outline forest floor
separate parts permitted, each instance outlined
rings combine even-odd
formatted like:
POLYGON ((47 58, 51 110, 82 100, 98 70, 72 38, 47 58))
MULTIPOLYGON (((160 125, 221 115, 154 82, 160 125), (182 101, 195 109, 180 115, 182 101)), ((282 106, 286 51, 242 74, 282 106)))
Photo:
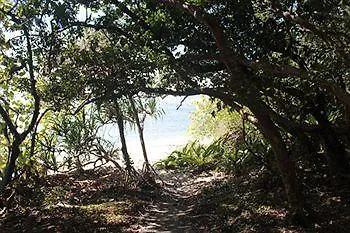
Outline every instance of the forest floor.
POLYGON ((95 171, 87 171, 78 173, 60 174, 49 176, 35 184, 27 183, 17 186, 11 205, 7 205, 7 210, 0 204, 0 232, 136 232, 189 232, 321 232, 350 232, 350 189, 348 183, 336 186, 320 182, 323 178, 312 174, 312 179, 303 179, 303 185, 305 190, 306 204, 313 213, 307 218, 292 223, 289 219, 287 207, 279 178, 264 169, 260 169, 233 176, 215 172, 208 172, 198 173, 178 171, 159 171, 158 185, 153 186, 142 184, 132 187, 126 186, 122 174, 118 172, 106 169, 102 169, 95 171))
POLYGON ((217 172, 209 172, 195 175, 190 173, 186 173, 177 171, 163 171, 159 171, 159 177, 163 184, 163 189, 160 195, 155 198, 145 209, 144 213, 139 217, 137 222, 130 227, 126 232, 162 232, 166 233, 205 232, 212 232, 211 226, 207 224, 208 220, 215 217, 213 213, 196 213, 195 210, 197 202, 196 201, 198 196, 205 188, 210 186, 213 182, 222 180, 228 176, 217 172))

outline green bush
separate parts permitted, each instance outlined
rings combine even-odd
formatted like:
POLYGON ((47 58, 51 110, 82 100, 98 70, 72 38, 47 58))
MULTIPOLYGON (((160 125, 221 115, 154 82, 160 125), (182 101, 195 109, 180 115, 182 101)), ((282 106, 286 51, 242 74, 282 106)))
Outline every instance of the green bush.
POLYGON ((246 124, 244 135, 241 130, 226 134, 211 143, 207 145, 201 143, 197 140, 189 143, 182 148, 174 151, 165 159, 156 163, 156 166, 160 168, 171 169, 182 169, 203 171, 206 170, 218 170, 228 172, 247 170, 261 164, 269 166, 270 156, 272 155, 270 146, 256 128, 250 124, 246 124))
POLYGON ((160 168, 173 169, 182 169, 180 168, 188 169, 211 170, 218 170, 227 169, 238 160, 238 154, 236 149, 227 145, 227 136, 224 136, 215 141, 208 145, 202 144, 198 141, 191 142, 186 145, 182 148, 173 152, 165 159, 155 164, 160 168))
POLYGON ((183 147, 173 152, 165 159, 155 164, 161 168, 172 169, 209 170, 233 171, 240 170, 248 170, 252 166, 256 166, 262 164, 267 165, 271 151, 270 145, 266 141, 255 126, 248 122, 243 123, 240 114, 231 110, 230 108, 222 104, 220 101, 206 97, 203 97, 195 103, 197 107, 191 116, 191 123, 189 129, 191 134, 195 137, 194 141, 189 143, 183 147), (203 139, 208 139, 212 141, 208 144, 204 144, 200 142, 203 139))

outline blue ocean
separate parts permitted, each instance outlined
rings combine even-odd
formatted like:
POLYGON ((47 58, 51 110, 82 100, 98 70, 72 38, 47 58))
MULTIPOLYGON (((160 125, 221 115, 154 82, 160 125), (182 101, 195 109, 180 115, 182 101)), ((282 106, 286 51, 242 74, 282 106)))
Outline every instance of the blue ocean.
MULTIPOLYGON (((159 97, 158 102, 159 108, 163 109, 164 113, 162 116, 156 119, 150 117, 146 117, 144 129, 144 137, 148 156, 151 163, 154 163, 167 157, 171 152, 184 145, 190 140, 190 136, 188 132, 188 128, 190 123, 190 114, 194 111, 195 107, 194 102, 199 98, 195 96, 187 97, 182 103, 183 97, 168 96, 162 99, 159 97)), ((136 167, 141 168, 144 161, 143 159, 141 147, 138 134, 135 128, 133 129, 126 125, 126 136, 128 151, 136 167)), ((119 138, 117 126, 113 125, 103 128, 103 134, 105 138, 119 145, 119 138)))

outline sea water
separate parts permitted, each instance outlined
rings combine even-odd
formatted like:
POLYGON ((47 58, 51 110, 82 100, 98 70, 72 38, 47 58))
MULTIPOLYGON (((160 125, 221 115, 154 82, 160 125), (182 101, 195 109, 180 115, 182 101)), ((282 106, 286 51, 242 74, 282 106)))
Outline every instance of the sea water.
MULTIPOLYGON (((166 96, 168 97, 158 99, 158 108, 163 109, 164 113, 162 116, 155 119, 151 117, 146 117, 144 127, 144 138, 147 152, 150 163, 154 163, 165 158, 173 151, 185 145, 190 140, 190 136, 188 132, 188 128, 190 123, 190 115, 195 108, 194 101, 199 98, 195 96, 188 97, 183 101, 184 97, 166 96)), ((136 168, 141 168, 144 162, 139 136, 136 128, 132 129, 127 125, 125 126, 126 132, 126 136, 127 148, 136 168)), ((118 146, 120 146, 119 132, 116 125, 110 125, 104 128, 102 133, 104 138, 115 143, 118 146)))

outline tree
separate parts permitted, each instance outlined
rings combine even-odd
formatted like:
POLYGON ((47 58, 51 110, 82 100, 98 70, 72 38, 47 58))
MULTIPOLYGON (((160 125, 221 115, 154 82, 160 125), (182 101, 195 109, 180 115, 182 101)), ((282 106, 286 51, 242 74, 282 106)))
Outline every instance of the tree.
POLYGON ((129 97, 123 98, 119 98, 118 100, 104 101, 99 104, 101 117, 105 123, 117 123, 121 142, 123 155, 127 170, 131 173, 132 167, 132 163, 129 153, 128 155, 126 140, 124 130, 126 122, 133 128, 137 127, 136 128, 139 135, 140 142, 145 163, 145 168, 147 172, 152 169, 148 159, 144 137, 143 133, 144 131, 144 123, 147 116, 156 117, 160 116, 163 113, 162 110, 158 110, 156 106, 156 100, 153 98, 148 99, 137 96, 133 97, 129 97))
POLYGON ((153 98, 143 100, 140 98, 136 99, 130 96, 128 99, 129 99, 130 105, 130 109, 129 114, 132 120, 131 119, 130 123, 135 123, 137 128, 140 140, 142 150, 145 163, 145 168, 146 172, 148 172, 152 170, 151 164, 149 162, 147 154, 143 131, 144 133, 144 123, 147 115, 148 115, 155 118, 163 113, 163 111, 161 110, 157 110, 156 104, 156 100, 153 98))
MULTIPOLYGON (((165 94, 169 88, 174 87, 178 93, 187 94, 186 89, 194 89, 193 93, 198 94, 207 94, 222 99, 226 104, 236 106, 237 101, 246 106, 248 106, 258 119, 260 128, 271 143, 277 159, 279 162, 283 176, 287 194, 291 203, 297 204, 298 198, 295 176, 295 171, 280 134, 269 115, 265 110, 267 106, 260 98, 258 88, 254 83, 249 81, 254 75, 242 61, 237 59, 231 55, 230 48, 226 47, 224 41, 225 36, 223 33, 218 21, 213 17, 204 17, 204 13, 196 6, 192 6, 185 4, 181 5, 171 1, 166 2, 179 8, 182 11, 178 11, 171 6, 163 8, 163 5, 155 4, 157 5, 146 4, 145 6, 151 9, 151 12, 161 12, 156 14, 145 14, 150 17, 146 21, 136 14, 132 14, 123 3, 115 2, 119 9, 131 18, 123 23, 121 30, 130 29, 135 23, 143 29, 142 33, 151 33, 149 41, 156 40, 158 44, 154 47, 151 42, 151 49, 158 56, 162 55, 165 59, 166 68, 163 72, 166 78, 165 83, 162 83, 162 79, 156 83, 165 84, 165 94), (192 40, 187 36, 193 34, 182 30, 182 33, 171 33, 177 27, 175 26, 190 22, 190 26, 185 27, 186 30, 191 30, 197 25, 203 25, 198 28, 198 33, 204 35, 197 38, 203 38, 200 48, 193 44, 189 44, 194 47, 185 54, 191 57, 196 56, 203 50, 215 53, 219 52, 221 57, 220 62, 211 58, 215 62, 209 62, 209 66, 214 66, 214 71, 219 66, 218 74, 211 79, 211 83, 215 85, 215 89, 210 88, 205 91, 198 86, 202 80, 207 78, 213 72, 203 72, 205 67, 197 64, 191 64, 191 68, 187 66, 183 67, 185 63, 192 63, 187 59, 182 58, 177 61, 175 57, 168 48, 179 46, 174 41, 180 38, 175 39, 170 37, 160 38, 159 32, 154 31, 157 21, 167 24, 164 30, 170 31, 165 35, 177 35, 177 37, 185 37, 180 41, 192 40), (161 16, 159 19, 155 17, 163 14, 170 16, 173 21, 165 20, 161 16), (148 26, 147 21, 154 23, 154 25, 148 26), (210 39, 212 31, 215 40, 210 39), (225 91, 217 91, 216 88, 221 88, 225 91), (184 11, 188 10, 190 14, 188 16, 184 11), (216 43, 207 43, 207 41, 211 41, 216 43), (242 76, 246 78, 237 78, 242 76)), ((133 83, 131 87, 127 88, 128 92, 133 92, 143 90, 148 91, 147 87, 151 85, 154 80, 148 80, 142 75, 146 72, 142 69, 135 75, 127 75, 126 77, 136 77, 136 82, 129 80, 125 83, 133 83), (141 84, 139 89, 136 88, 141 84)), ((95 24, 78 24, 84 26, 98 29, 103 28, 111 32, 115 32, 119 25, 100 25, 95 22, 95 24)), ((106 63, 98 64, 98 67, 103 67, 113 74, 120 68, 116 69, 106 63)), ((116 86, 123 81, 123 77, 117 76, 112 82, 116 86)), ((138 46, 148 41, 142 38, 142 34, 135 33, 140 36, 140 41, 136 41, 138 46)), ((135 45, 135 40, 128 35, 118 35, 128 38, 130 44, 135 45)), ((123 72, 132 72, 132 70, 126 68, 123 72)), ((94 65, 90 69, 96 65, 96 56, 94 56, 94 65)), ((110 12, 106 12, 106 17, 113 14, 110 12)), ((152 64, 152 58, 145 64, 152 64)), ((118 90, 114 89, 112 93, 118 93, 118 90)), ((106 47, 106 51, 110 51, 110 47, 106 47)), ((93 75, 100 74, 97 70, 93 75)), ((110 77, 115 75, 108 75, 109 83, 110 77)), ((114 50, 120 46, 114 46, 114 50)), ((150 92, 156 92, 154 89, 150 92)), ((204 64, 207 60, 202 61, 204 64)), ((135 9, 140 9, 135 6, 135 9)))
POLYGON ((59 13, 58 5, 51 1, 46 4, 42 4, 41 1, 12 1, 2 0, 0 7, 0 17, 1 21, 0 28, 1 33, 0 38, 0 47, 1 51, 0 62, 1 62, 0 69, 1 74, 0 79, 0 88, 2 92, 0 96, 0 115, 2 120, 1 125, 2 134, 5 139, 8 153, 6 165, 1 184, 2 189, 11 183, 16 167, 17 160, 23 156, 22 149, 27 140, 31 137, 29 144, 31 144, 29 154, 33 155, 36 141, 36 133, 38 125, 43 116, 51 107, 46 103, 47 97, 54 94, 49 93, 50 77, 53 69, 59 65, 58 55, 62 42, 63 35, 66 29, 62 30, 59 26, 62 22, 54 15, 59 13), (42 105, 47 110, 40 110, 42 105))
MULTIPOLYGON (((8 142, 8 158, 1 184, 1 190, 11 183, 16 164, 16 160, 21 156, 21 145, 35 127, 40 113, 40 97, 37 89, 33 53, 33 43, 28 26, 23 19, 12 13, 12 9, 7 10, 1 8, 0 17, 4 19, 7 24, 13 23, 15 26, 7 30, 20 30, 20 34, 19 39, 16 39, 9 45, 14 47, 4 48, 2 61, 3 65, 3 73, 1 83, 2 84, 1 88, 5 95, 1 96, 0 113, 4 123, 3 129, 3 134, 8 142), (15 94, 18 94, 22 91, 29 93, 31 99, 23 100, 27 101, 27 105, 19 103, 16 110, 12 106, 15 98, 15 94), (28 111, 31 116, 29 122, 25 119, 18 119, 21 114, 28 114, 28 111), (11 50, 12 48, 15 56, 7 56, 5 52, 11 50), (18 109, 24 108, 25 110, 19 113, 17 109, 18 109), (27 69, 28 73, 23 73, 22 69, 27 69), (22 45, 26 50, 19 49, 22 45), (11 22, 6 22, 8 20, 11 22)), ((21 98, 20 96, 16 98, 21 98)))
POLYGON ((132 166, 132 161, 128 152, 127 147, 125 135, 124 118, 124 114, 123 109, 122 109, 118 100, 114 100, 109 102, 106 101, 101 104, 100 105, 101 113, 103 120, 104 123, 117 123, 121 145, 121 149, 126 168, 127 172, 128 172, 129 176, 133 174, 134 169, 132 166))
POLYGON ((309 1, 197 1, 153 0, 137 2, 113 0, 84 5, 87 8, 104 12, 98 16, 88 18, 84 21, 66 20, 66 24, 74 27, 94 29, 104 34, 103 46, 94 39, 90 40, 88 48, 71 47, 70 54, 71 60, 66 64, 71 68, 84 71, 78 74, 71 70, 67 78, 80 77, 91 90, 96 99, 100 96, 114 97, 129 96, 138 93, 188 95, 203 94, 218 98, 226 104, 241 113, 244 118, 255 124, 270 143, 279 167, 288 199, 294 209, 302 209, 302 199, 300 195, 294 162, 297 158, 291 156, 290 147, 298 141, 302 147, 311 147, 309 153, 315 153, 320 146, 326 148, 325 155, 329 160, 329 166, 334 174, 349 173, 349 163, 346 158, 346 150, 349 146, 349 92, 348 66, 349 54, 349 4, 344 2, 328 1, 313 2, 309 1), (78 51, 79 57, 73 56, 78 51))
POLYGON ((242 127, 242 123, 241 116, 236 112, 231 110, 227 107, 222 104, 222 102, 216 99, 211 99, 203 95, 200 99, 195 101, 196 109, 192 112, 190 116, 191 122, 189 128, 190 133, 195 137, 201 139, 207 139, 215 140, 223 136, 228 133, 236 131, 240 131, 242 127))
POLYGON ((55 119, 51 119, 52 123, 49 127, 51 135, 56 135, 57 138, 53 146, 56 153, 54 155, 55 159, 61 161, 59 166, 65 169, 75 169, 82 172, 85 168, 91 168, 87 166, 92 164, 94 169, 97 166, 101 166, 109 162, 111 162, 118 170, 120 167, 116 160, 118 158, 119 150, 115 148, 114 143, 105 139, 99 135, 101 128, 106 124, 101 119, 96 106, 92 105, 87 105, 78 112, 74 114, 70 114, 66 112, 62 111, 55 119))

